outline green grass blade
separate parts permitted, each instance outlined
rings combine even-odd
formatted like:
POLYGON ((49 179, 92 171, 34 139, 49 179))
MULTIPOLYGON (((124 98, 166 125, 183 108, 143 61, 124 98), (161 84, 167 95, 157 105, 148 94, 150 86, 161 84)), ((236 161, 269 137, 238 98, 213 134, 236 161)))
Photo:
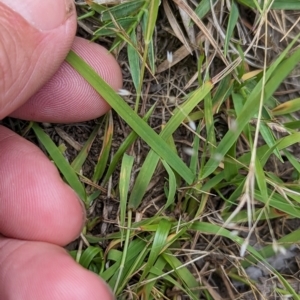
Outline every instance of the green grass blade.
POLYGON ((283 162, 282 158, 279 151, 275 145, 276 145, 277 142, 273 132, 268 125, 262 122, 261 121, 260 127, 260 131, 261 135, 266 143, 269 147, 274 149, 273 153, 274 153, 281 162, 283 162), (274 145, 275 147, 273 148, 274 145))
POLYGON ((224 55, 227 56, 230 40, 232 36, 233 32, 238 20, 239 16, 239 10, 237 5, 235 1, 231 1, 231 8, 228 22, 227 27, 224 45, 224 55))
POLYGON ((281 212, 283 212, 289 216, 295 217, 296 218, 300 218, 300 208, 293 206, 290 201, 287 201, 284 197, 277 193, 272 194, 272 190, 268 189, 267 191, 269 195, 273 195, 269 197, 271 198, 265 198, 261 193, 256 190, 255 195, 256 199, 264 204, 268 204, 268 206, 272 207, 281 212))
POLYGON ((140 278, 140 281, 144 280, 144 279, 149 273, 150 269, 154 266, 155 262, 159 256, 161 251, 165 246, 167 242, 167 238, 169 234, 169 232, 171 228, 171 223, 167 220, 162 218, 158 225, 157 230, 155 233, 153 243, 152 242, 150 253, 142 274, 140 278))
MULTIPOLYGON (((190 293, 190 291, 183 286, 181 282, 176 281, 171 275, 166 275, 166 271, 162 270, 162 264, 163 266, 167 265, 165 260, 159 257, 158 261, 160 264, 159 265, 155 265, 150 271, 150 275, 148 280, 150 281, 145 287, 145 293, 144 291, 145 296, 149 295, 152 290, 151 289, 151 288, 156 281, 159 281, 159 278, 162 278, 169 283, 174 286, 177 290, 182 292, 184 296, 185 295, 188 295, 194 298, 190 298, 192 299, 197 300, 200 298, 195 297, 195 295, 190 293), (160 262, 160 258, 163 261, 161 262, 160 262)), ((156 299, 158 298, 153 298, 156 299)))
MULTIPOLYGON (((236 118, 236 126, 235 130, 230 130, 225 136, 219 144, 215 152, 216 155, 213 155, 208 161, 204 168, 204 171, 201 178, 205 178, 215 171, 219 164, 222 159, 238 138, 243 129, 249 122, 251 118, 256 113, 259 106, 260 96, 261 91, 263 87, 262 84, 262 79, 252 91, 247 100, 240 115, 236 118)), ((269 99, 274 92, 287 75, 292 71, 300 60, 300 49, 296 50, 290 57, 282 61, 285 56, 288 52, 288 50, 292 47, 293 43, 292 42, 289 46, 268 70, 266 76, 267 83, 264 88, 265 100, 269 99)))
POLYGON ((275 116, 287 114, 295 112, 300 110, 300 98, 298 98, 288 101, 285 102, 279 105, 272 110, 272 114, 275 116))
POLYGON ((104 22, 110 21, 113 19, 112 18, 116 20, 129 17, 134 15, 138 13, 145 3, 145 0, 136 0, 132 1, 127 1, 118 5, 113 6, 101 12, 101 21, 104 22))
POLYGON ((126 286, 131 277, 132 279, 133 274, 136 274, 141 269, 143 264, 145 263, 146 257, 149 251, 148 246, 147 244, 141 251, 136 253, 137 255, 135 259, 130 261, 127 261, 125 264, 126 268, 124 270, 124 275, 118 287, 116 294, 118 295, 122 293, 126 287, 126 286))
POLYGON ((204 110, 205 122, 207 138, 207 142, 208 142, 207 146, 210 152, 212 153, 215 148, 216 142, 215 130, 214 123, 213 115, 214 115, 213 111, 211 95, 209 93, 204 99, 204 110))
POLYGON ((143 296, 144 294, 145 299, 152 299, 151 296, 152 291, 153 293, 153 289, 156 285, 158 280, 155 280, 156 277, 157 279, 157 274, 163 275, 163 271, 165 267, 166 263, 166 262, 162 257, 158 257, 157 261, 156 261, 154 266, 151 269, 148 276, 147 275, 146 281, 149 282, 145 284, 142 290, 143 296))
POLYGON ((100 123, 98 124, 97 124, 86 142, 79 153, 76 157, 72 162, 71 165, 74 170, 78 173, 79 173, 82 167, 88 156, 89 152, 89 150, 95 139, 99 130, 101 123, 100 123))
POLYGON ((283 151, 286 157, 294 168, 298 173, 299 175, 300 173, 300 164, 298 160, 287 150, 284 149, 283 151))
POLYGON ((169 147, 163 138, 157 135, 152 128, 149 127, 146 122, 139 117, 128 105, 94 70, 77 55, 71 51, 65 60, 90 83, 93 87, 125 121, 157 154, 161 157, 178 173, 179 173, 184 180, 190 184, 193 183, 194 175, 190 170, 175 153, 170 151, 169 147))
MULTIPOLYGON (((150 40, 149 38, 149 43, 144 46, 147 47, 147 50, 145 49, 147 52, 147 56, 150 68, 153 74, 155 73, 155 55, 154 50, 153 37, 152 39, 153 31, 150 40)), ((149 15, 147 11, 146 10, 141 21, 142 31, 143 29, 144 35, 145 36, 147 36, 147 31, 150 25, 151 27, 151 21, 149 24, 149 15)), ((150 13, 151 19, 154 13, 150 13)), ((157 13, 155 12, 154 12, 155 14, 157 13)))
MULTIPOLYGON (((107 183, 110 177, 114 171, 118 163, 123 155, 126 151, 134 142, 138 137, 138 136, 133 130, 127 137, 121 145, 120 145, 111 162, 103 180, 104 183, 107 183)), ((153 111, 155 107, 155 105, 153 105, 147 112, 143 119, 146 123, 147 122, 153 111)))
POLYGON ((204 18, 205 15, 210 11, 211 7, 211 3, 215 4, 214 3, 218 0, 201 0, 195 10, 196 15, 197 14, 200 19, 204 18))
POLYGON ((124 233, 125 223, 126 209, 128 196, 129 186, 130 182, 131 172, 134 160, 134 158, 133 157, 126 154, 124 154, 121 167, 119 184, 120 200, 120 220, 121 230, 120 228, 121 234, 121 241, 124 233))
POLYGON ((185 288, 188 292, 189 297, 196 300, 199 299, 199 293, 196 288, 199 288, 199 284, 196 280, 192 273, 191 273, 187 267, 183 266, 181 261, 179 260, 174 256, 173 256, 171 252, 165 251, 162 255, 163 258, 167 261, 170 266, 172 270, 174 270, 178 278, 183 284, 185 288))
POLYGON ((255 175, 256 181, 260 191, 262 198, 264 198, 266 201, 267 203, 269 196, 268 194, 267 183, 264 171, 261 164, 260 163, 259 159, 256 158, 255 163, 255 175))
POLYGON ((127 46, 128 59, 131 72, 132 79, 136 90, 138 90, 138 88, 140 84, 141 77, 141 73, 140 58, 138 53, 137 52, 138 50, 134 47, 137 47, 136 32, 134 31, 133 30, 130 36, 132 44, 127 46))
MULTIPOLYGON (((274 0, 274 1, 271 7, 272 9, 283 10, 300 10, 300 4, 298 0, 274 0)), ((254 1, 255 0, 236 0, 240 3, 251 8, 256 8, 257 6, 254 1)))
POLYGON ((93 260, 97 257, 99 257, 103 262, 103 253, 101 248, 99 247, 90 246, 86 249, 85 249, 80 258, 79 262, 83 267, 88 269, 93 260))
POLYGON ((190 168, 194 174, 196 174, 198 166, 199 158, 200 140, 199 135, 200 137, 201 126, 200 122, 196 129, 197 135, 194 135, 193 144, 193 149, 192 147, 193 154, 191 157, 190 164, 190 168))
MULTIPOLYGON (((193 93, 187 101, 182 104, 179 108, 175 110, 174 114, 165 126, 160 134, 161 137, 165 140, 167 140, 184 120, 199 102, 209 93, 213 86, 211 82, 206 82, 205 84, 193 93)), ((159 156, 154 151, 150 151, 145 160, 136 180, 130 196, 128 207, 131 209, 135 209, 139 206, 142 199, 146 191, 148 185, 152 177, 157 165, 159 161, 159 156)), ((167 160, 166 162, 174 169, 174 168, 167 160)), ((176 173, 179 171, 175 169, 176 173)), ((182 177, 180 170, 179 173, 182 177)))
POLYGON ((110 36, 115 37, 120 30, 121 29, 125 31, 129 30, 133 25, 137 23, 137 18, 135 17, 126 17, 128 18, 119 19, 118 22, 118 28, 116 27, 116 23, 114 22, 109 22, 94 32, 94 36, 98 38, 98 37, 105 36, 110 36))
MULTIPOLYGON (((119 270, 121 264, 122 256, 122 252, 115 249, 111 249, 108 254, 107 256, 107 260, 110 261, 115 261, 115 263, 101 274, 101 276, 105 281, 109 282, 114 275, 115 275, 117 270, 119 270)), ((139 253, 140 253, 146 248, 147 244, 146 242, 140 239, 136 239, 131 242, 128 248, 127 254, 128 254, 126 258, 128 262, 129 261, 135 260, 139 253)), ((115 286, 110 284, 110 287, 112 288, 115 286)), ((115 280, 114 282, 111 283, 115 283, 115 280)))
POLYGON ((86 201, 86 193, 84 188, 82 184, 79 180, 77 174, 67 161, 61 152, 54 143, 48 135, 41 129, 37 123, 33 123, 32 128, 40 142, 41 142, 53 160, 55 164, 62 174, 67 182, 84 202, 86 201))
POLYGON ((148 45, 152 39, 153 34, 156 24, 157 17, 158 15, 158 11, 160 4, 160 0, 149 0, 149 16, 147 19, 147 24, 145 27, 145 44, 148 45))
POLYGON ((163 160, 162 162, 167 172, 169 177, 168 178, 169 183, 167 200, 165 206, 164 205, 165 210, 167 208, 174 203, 175 199, 176 189, 176 177, 173 171, 165 161, 163 160))
POLYGON ((107 113, 106 117, 105 130, 101 151, 99 155, 97 163, 94 169, 94 173, 92 178, 93 182, 98 182, 102 177, 107 166, 110 151, 112 142, 113 132, 113 122, 112 113, 111 111, 107 113))
POLYGON ((160 0, 149 0, 148 3, 148 9, 144 10, 144 14, 142 18, 142 27, 144 39, 144 44, 145 44, 144 48, 143 59, 141 64, 140 81, 140 85, 138 86, 135 107, 135 112, 139 111, 138 110, 141 95, 142 91, 143 81, 145 71, 145 67, 147 64, 147 60, 149 51, 149 47, 151 43, 155 27, 158 14, 158 10, 160 5, 160 0))

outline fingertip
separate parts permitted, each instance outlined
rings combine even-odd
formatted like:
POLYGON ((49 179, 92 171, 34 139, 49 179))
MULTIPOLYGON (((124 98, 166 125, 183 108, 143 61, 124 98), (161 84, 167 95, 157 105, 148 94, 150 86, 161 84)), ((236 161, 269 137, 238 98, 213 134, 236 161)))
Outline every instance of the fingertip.
POLYGON ((84 59, 111 87, 116 90, 122 88, 122 75, 120 67, 118 63, 111 53, 107 49, 100 45, 96 43, 90 42, 85 39, 77 37, 73 43, 72 50, 84 59))
MULTIPOLYGON (((17 4, 12 1, 4 1, 11 3, 13 10, 0 2, 0 97, 0 120, 19 107, 43 86, 53 75, 62 63, 72 44, 76 30, 76 13, 74 8, 71 12, 60 9, 61 0, 53 1, 50 11, 53 13, 58 10, 56 19, 45 17, 40 23, 48 26, 50 21, 54 21, 58 20, 61 25, 51 30, 43 31, 36 28, 19 14, 14 9, 17 4)), ((44 10, 48 5, 43 1, 30 1, 31 6, 38 6, 37 10, 33 9, 32 14, 38 15, 38 10, 40 10, 40 15, 44 14, 44 10)), ((30 8, 28 13, 30 16, 30 8)))
POLYGON ((40 149, 26 140, 7 129, 0 126, 0 189, 1 193, 0 202, 0 232, 5 236, 22 239, 44 241, 54 243, 60 245, 64 245, 75 239, 81 232, 85 219, 84 211, 74 191, 66 184, 62 180, 56 168, 41 151, 40 149))
POLYGON ((109 288, 97 275, 83 268, 76 263, 65 250, 55 245, 39 242, 29 242, 14 240, 0 238, 1 257, 0 258, 0 291, 1 299, 44 300, 68 299, 77 300, 87 299, 91 300, 102 299, 109 300, 114 298, 109 288))
MULTIPOLYGON (((27 102, 20 108, 11 114, 11 116, 23 119, 41 122, 59 122, 70 123, 90 120, 98 117, 107 112, 110 108, 104 99, 93 89, 91 85, 72 68, 68 63, 64 62, 51 80, 27 102)), ((88 63, 113 89, 117 90, 122 87, 122 75, 121 70, 116 60, 104 47, 81 38, 75 38, 72 49, 88 63)))

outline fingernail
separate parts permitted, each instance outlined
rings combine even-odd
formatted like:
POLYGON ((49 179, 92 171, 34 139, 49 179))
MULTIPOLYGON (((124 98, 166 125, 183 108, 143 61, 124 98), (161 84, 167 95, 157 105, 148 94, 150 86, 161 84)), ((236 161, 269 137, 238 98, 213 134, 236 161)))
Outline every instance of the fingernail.
POLYGON ((55 28, 61 25, 67 19, 73 14, 75 14, 75 9, 74 5, 73 0, 26 0, 28 1, 20 0, 0 0, 0 3, 4 4, 20 15, 29 23, 36 28, 43 31, 50 30, 55 28))

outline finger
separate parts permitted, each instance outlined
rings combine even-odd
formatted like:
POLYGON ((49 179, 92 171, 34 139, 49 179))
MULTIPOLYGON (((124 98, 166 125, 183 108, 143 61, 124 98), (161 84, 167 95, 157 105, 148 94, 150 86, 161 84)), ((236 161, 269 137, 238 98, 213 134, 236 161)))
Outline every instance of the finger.
POLYGON ((76 29, 76 14, 73 0, 32 0, 28 1, 20 0, 0 0, 0 120, 21 105, 31 96, 36 92, 51 78, 58 68, 68 52, 72 44, 76 29))
POLYGON ((4 236, 22 239, 44 241, 64 245, 75 239, 79 235, 83 225, 85 216, 82 206, 73 190, 63 182, 56 168, 45 156, 39 148, 7 129, 0 126, 0 208, 0 231, 4 236))
POLYGON ((101 299, 106 300, 113 299, 111 292, 103 281, 95 274, 88 271, 77 265, 73 259, 60 247, 50 244, 39 242, 29 242, 14 240, 0 238, 0 247, 1 251, 0 262, 0 291, 1 299, 44 300, 77 300, 87 299, 92 300, 101 299))
MULTIPOLYGON (((17 110, 10 115, 17 118, 35 121, 46 122, 65 122, 63 123, 84 121, 96 118, 102 115, 109 110, 109 106, 89 84, 68 64, 65 61, 51 80, 27 102, 17 110)), ((72 48, 77 54, 84 58, 85 61, 94 68, 103 79, 115 89, 121 88, 122 84, 122 76, 120 68, 114 58, 105 48, 81 38, 75 38, 72 48)))

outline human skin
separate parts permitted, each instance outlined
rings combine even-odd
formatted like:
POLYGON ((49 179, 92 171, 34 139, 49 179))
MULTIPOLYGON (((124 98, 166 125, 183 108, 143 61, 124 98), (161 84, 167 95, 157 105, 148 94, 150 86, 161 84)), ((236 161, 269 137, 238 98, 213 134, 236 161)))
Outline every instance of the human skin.
MULTIPOLYGON (((77 265, 62 247, 76 238, 80 233, 85 220, 85 213, 82 205, 74 191, 62 181, 57 170, 37 147, 3 126, 0 127, 0 233, 0 300, 21 300, 108 299, 113 299, 111 292, 99 277, 77 265)), ((118 89, 122 84, 121 71, 112 56, 102 47, 74 37, 76 28, 76 13, 72 0, 0 0, 0 120, 8 115, 28 120, 51 122, 75 122, 87 120, 100 116, 110 108, 96 93, 64 60, 71 47, 90 64, 113 88, 118 89)))

